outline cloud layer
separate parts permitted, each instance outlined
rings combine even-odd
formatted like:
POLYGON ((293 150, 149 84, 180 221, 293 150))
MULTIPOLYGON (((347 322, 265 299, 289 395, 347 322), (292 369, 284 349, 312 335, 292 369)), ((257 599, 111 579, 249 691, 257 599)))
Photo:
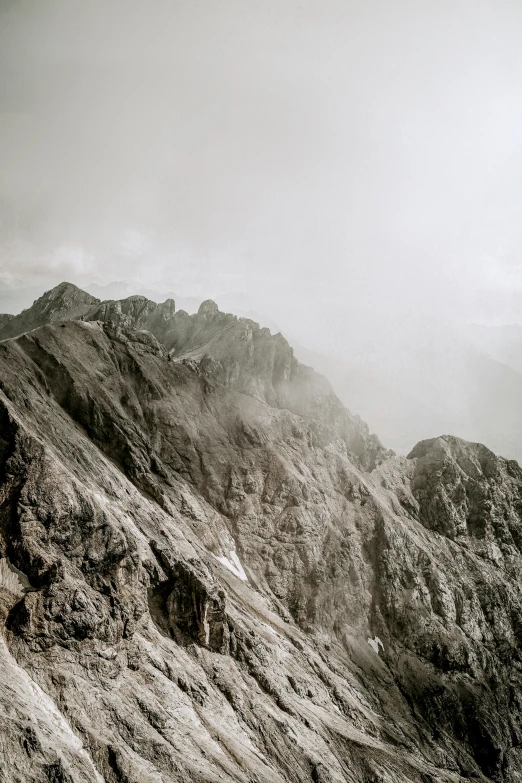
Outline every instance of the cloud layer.
POLYGON ((515 2, 409 2, 309 0, 246 2, 242 0, 114 1, 31 0, 2 4, 0 22, 0 182, 1 236, 0 281, 49 282, 65 278, 81 283, 131 278, 156 286, 205 296, 244 290, 258 309, 270 301, 273 315, 289 312, 305 326, 312 305, 317 317, 354 325, 373 319, 439 317, 496 320, 521 318, 522 174, 522 6, 515 2))

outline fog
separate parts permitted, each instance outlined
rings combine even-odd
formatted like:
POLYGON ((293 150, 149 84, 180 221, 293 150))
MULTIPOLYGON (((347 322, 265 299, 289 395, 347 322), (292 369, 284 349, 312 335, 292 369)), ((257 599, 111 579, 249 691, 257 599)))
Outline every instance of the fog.
POLYGON ((3 292, 46 289, 65 278, 82 286, 128 280, 133 288, 175 293, 181 297, 216 298, 279 326, 297 345, 357 361, 373 344, 374 362, 440 327, 446 331, 471 321, 494 324, 522 321, 522 143, 522 6, 519 2, 368 0, 215 0, 153 1, 2 0, 0 7, 0 281, 3 292))

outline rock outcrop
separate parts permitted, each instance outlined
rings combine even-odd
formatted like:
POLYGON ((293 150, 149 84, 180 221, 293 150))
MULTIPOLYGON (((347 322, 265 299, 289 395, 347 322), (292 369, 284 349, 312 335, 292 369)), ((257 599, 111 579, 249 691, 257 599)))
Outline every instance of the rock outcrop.
POLYGON ((195 317, 175 312, 173 303, 158 305, 134 297, 119 303, 83 303, 47 323, 0 343, 0 731, 5 781, 66 781, 300 783, 438 783, 473 779, 512 783, 521 779, 522 593, 522 470, 479 445, 448 437, 420 443, 406 459, 393 456, 336 399, 326 381, 297 363, 285 339, 204 303, 195 317))

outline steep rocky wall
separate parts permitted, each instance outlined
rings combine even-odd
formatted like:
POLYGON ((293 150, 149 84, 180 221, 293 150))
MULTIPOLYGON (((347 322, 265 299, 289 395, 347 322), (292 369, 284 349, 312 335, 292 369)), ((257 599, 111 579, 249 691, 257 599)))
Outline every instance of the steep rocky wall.
POLYGON ((188 781, 398 781, 520 780, 520 743, 520 468, 475 445, 449 438, 419 444, 407 460, 390 457, 368 473, 341 437, 317 436, 317 421, 240 392, 192 357, 178 362, 151 334, 110 324, 77 321, 45 327, 0 345, 0 557, 25 577, 21 593, 0 589, 6 646, 0 649, 0 719, 11 780, 188 781), (16 680, 20 697, 11 704, 9 678, 16 680), (62 728, 55 737, 48 724, 56 719, 62 728))

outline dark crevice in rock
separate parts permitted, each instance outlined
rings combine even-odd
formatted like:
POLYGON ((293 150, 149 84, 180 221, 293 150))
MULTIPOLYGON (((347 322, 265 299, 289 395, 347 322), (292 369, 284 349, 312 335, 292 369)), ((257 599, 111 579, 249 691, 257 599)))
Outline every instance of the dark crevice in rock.
POLYGON ((149 587, 149 604, 151 615, 164 634, 168 631, 178 643, 188 640, 215 651, 225 653, 229 651, 229 632, 226 611, 226 600, 224 591, 209 576, 196 572, 194 567, 187 564, 168 555, 166 551, 153 541, 151 547, 168 576, 167 580, 149 587))

